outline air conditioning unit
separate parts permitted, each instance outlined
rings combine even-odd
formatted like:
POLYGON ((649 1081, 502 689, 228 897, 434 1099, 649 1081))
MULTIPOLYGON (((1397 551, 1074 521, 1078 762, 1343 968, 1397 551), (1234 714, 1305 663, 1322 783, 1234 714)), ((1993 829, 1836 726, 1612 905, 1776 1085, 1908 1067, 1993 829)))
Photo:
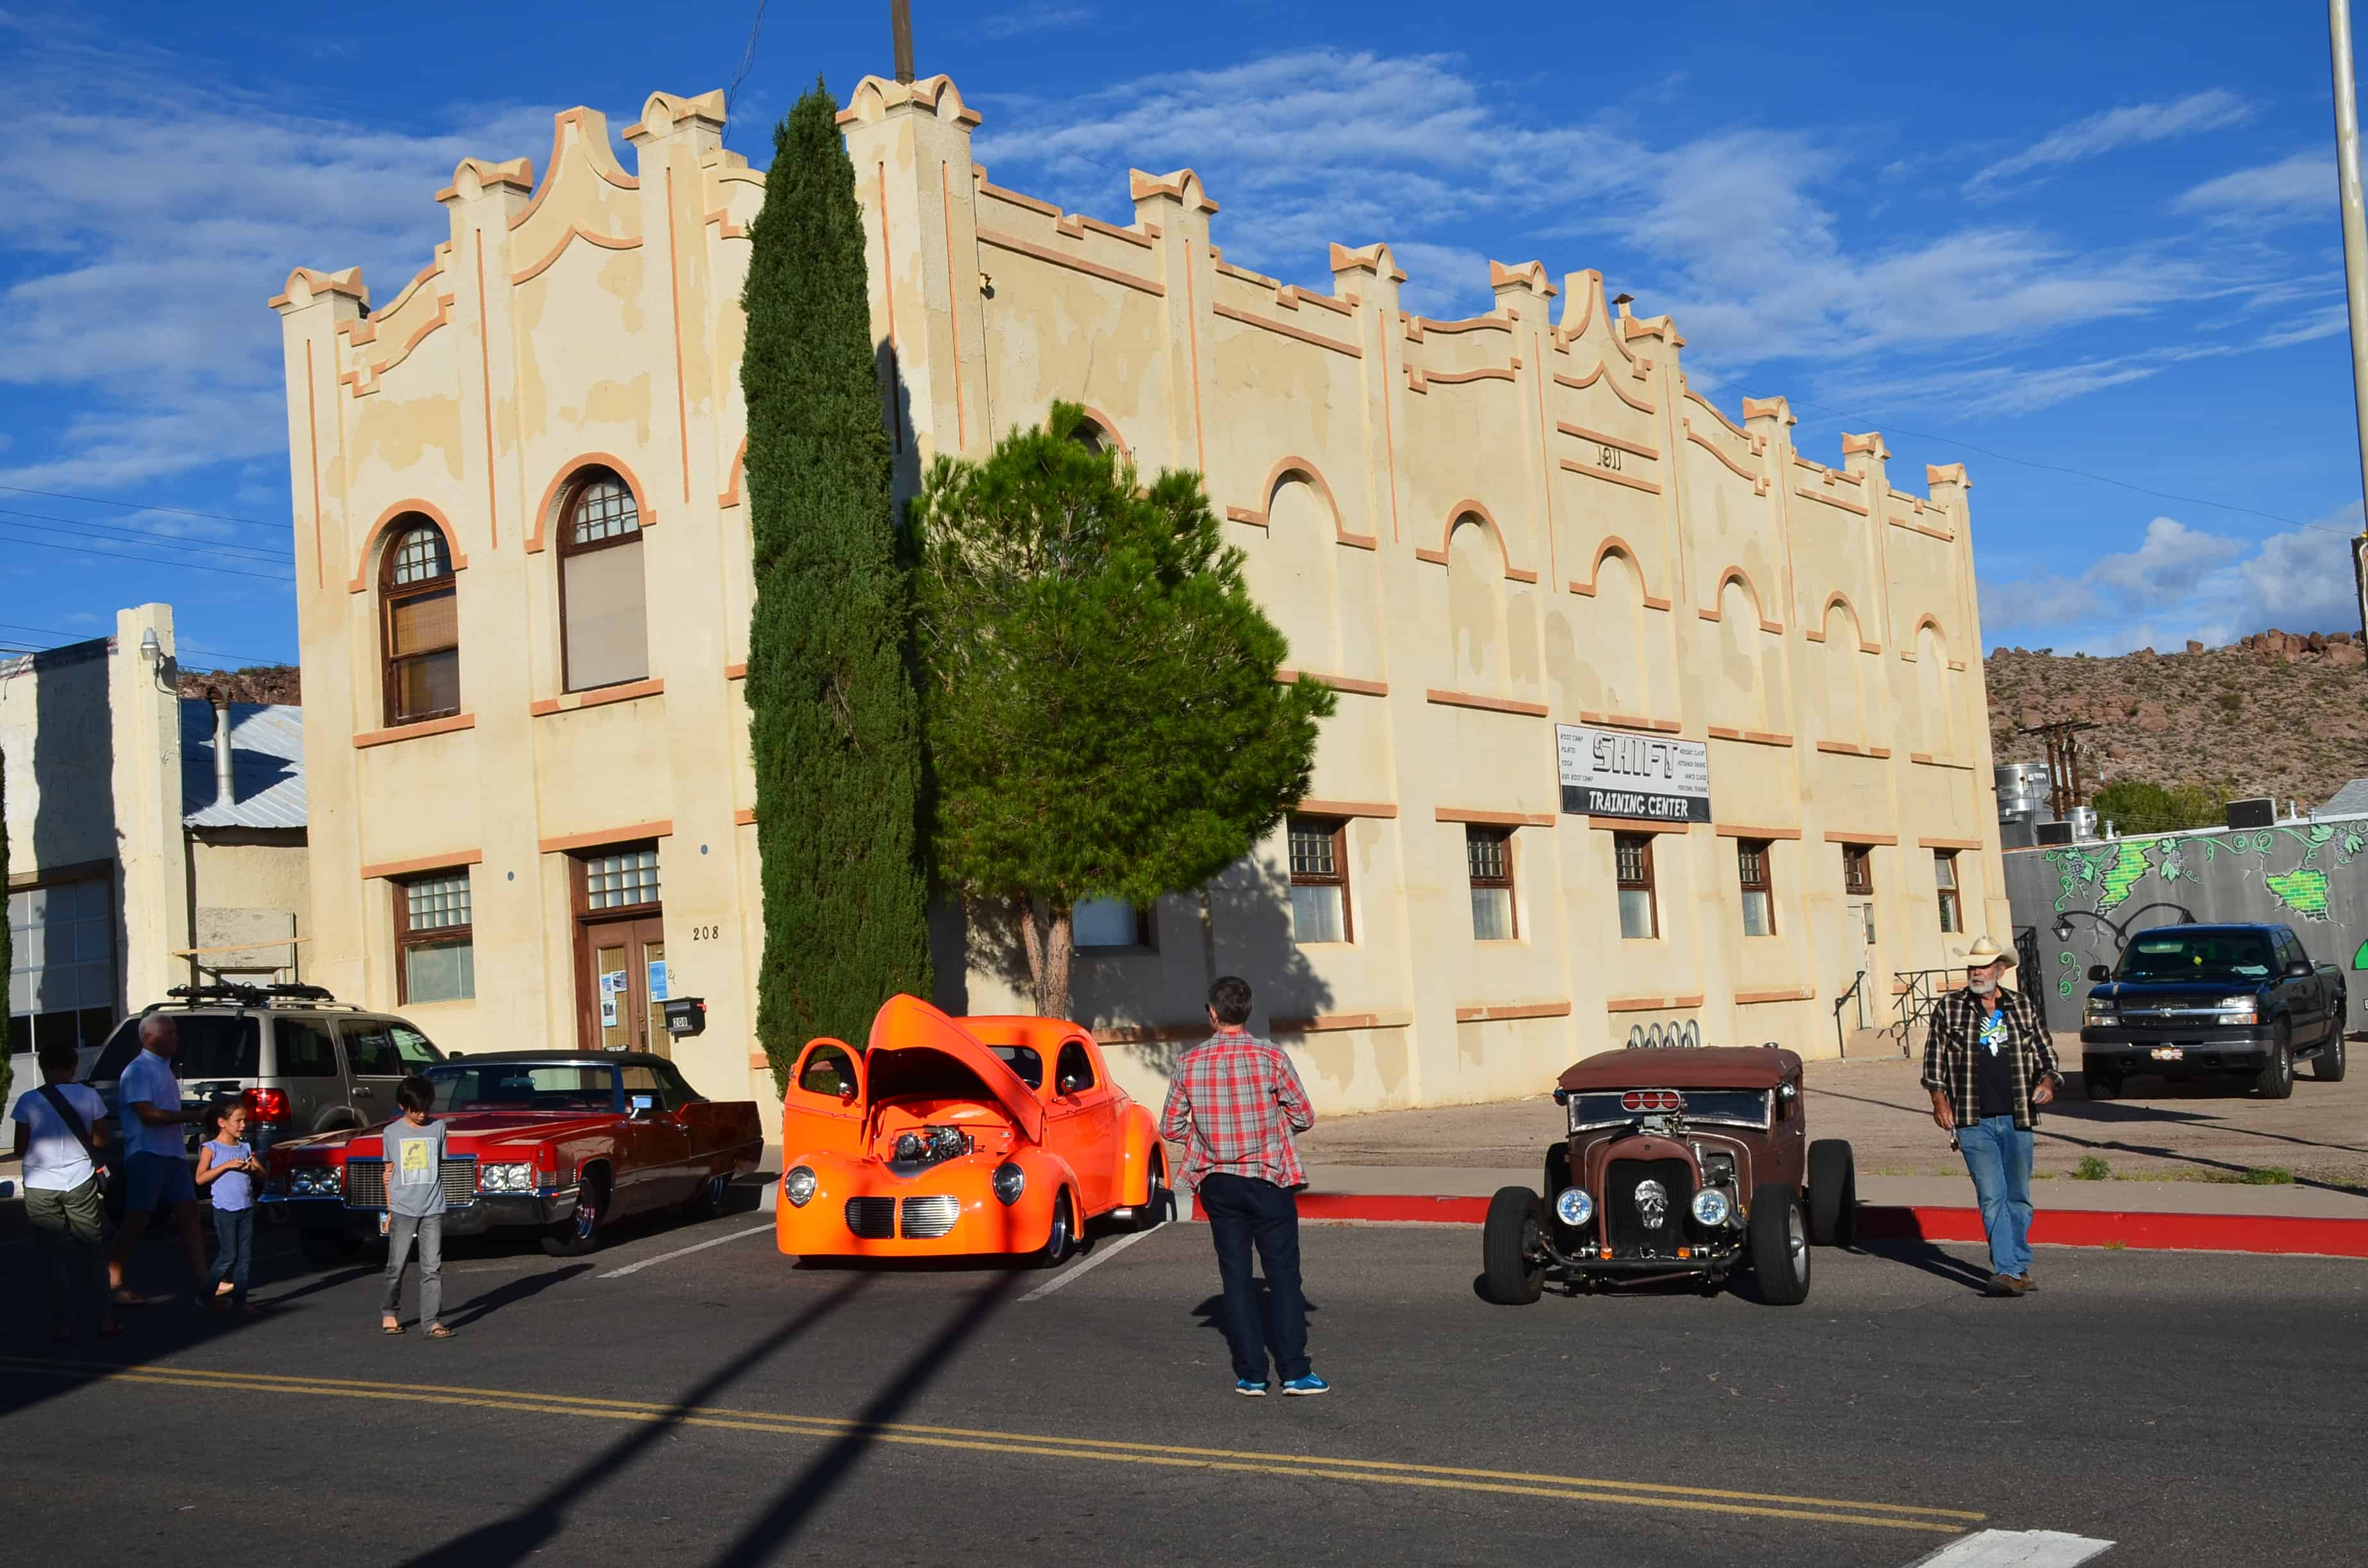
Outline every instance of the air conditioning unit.
POLYGON ((2069 846, 2075 842, 2073 823, 2066 821, 2035 824, 2033 829, 2035 843, 2040 846, 2069 846))
POLYGON ((2232 829, 2252 829, 2274 826, 2276 814, 2275 801, 2271 798, 2254 798, 2228 801, 2226 808, 2227 826, 2232 829))

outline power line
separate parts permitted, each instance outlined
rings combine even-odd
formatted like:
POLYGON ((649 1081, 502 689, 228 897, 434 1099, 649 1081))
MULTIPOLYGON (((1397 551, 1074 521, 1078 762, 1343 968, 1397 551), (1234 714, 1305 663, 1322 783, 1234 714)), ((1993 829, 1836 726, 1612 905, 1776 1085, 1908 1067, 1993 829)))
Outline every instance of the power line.
POLYGON ((2164 500, 2249 515, 2290 527, 2351 539, 2344 531, 2238 505, 2161 491, 2078 469, 2013 457, 1954 437, 1909 429, 1876 416, 1858 416, 1805 400, 1795 400, 1801 407, 1817 409, 1835 417, 1912 438, 1934 441, 2018 466, 2079 478, 2164 500))
POLYGON ((737 97, 738 90, 752 67, 766 8, 766 0, 758 0, 741 60, 725 90, 725 125, 719 138, 728 142, 731 126, 731 109, 737 97))
POLYGON ((115 527, 105 524, 0 508, 0 517, 26 519, 28 524, 58 524, 85 537, 98 538, 117 537, 161 545, 166 548, 224 555, 238 560, 255 559, 292 564, 293 554, 222 541, 199 541, 145 529, 115 527))
MULTIPOLYGON (((0 622, 0 629, 18 632, 67 639, 67 643, 102 640, 112 634, 103 631, 95 633, 80 632, 15 623, 0 622)), ((182 642, 178 651, 206 654, 210 656, 238 660, 256 665, 273 664, 282 662, 275 659, 227 651, 208 649, 182 642)))
POLYGON ((255 519, 160 505, 126 502, 119 500, 4 484, 0 484, 0 491, 114 506, 130 510, 159 512, 238 524, 268 529, 276 533, 287 531, 290 525, 268 523, 255 519))
MULTIPOLYGON (((10 543, 97 557, 121 563, 141 559, 119 551, 105 551, 0 534, 0 539, 10 543)), ((172 566, 182 570, 196 570, 257 579, 285 585, 291 580, 289 576, 274 574, 249 572, 192 561, 151 561, 142 563, 172 566)), ((0 525, 6 528, 21 528, 27 525, 10 523, 0 525)))

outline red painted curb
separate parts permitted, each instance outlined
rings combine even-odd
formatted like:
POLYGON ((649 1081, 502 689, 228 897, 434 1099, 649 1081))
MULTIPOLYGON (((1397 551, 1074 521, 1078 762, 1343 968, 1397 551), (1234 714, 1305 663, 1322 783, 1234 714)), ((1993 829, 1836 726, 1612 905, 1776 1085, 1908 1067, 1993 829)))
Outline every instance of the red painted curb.
MULTIPOLYGON (((2037 1244, 2144 1250, 2191 1250, 2272 1256, 2305 1255, 2368 1258, 2368 1220, 2103 1210, 2042 1210, 2035 1214, 2031 1240, 2037 1244)), ((1488 1199, 1464 1196, 1364 1195, 1303 1191, 1297 1197, 1298 1212, 1304 1220, 1479 1224, 1485 1220, 1488 1199)), ((1859 1236, 1865 1241, 1981 1243, 1985 1237, 1978 1209, 1967 1207, 1862 1205, 1859 1211, 1859 1236)), ((1196 1199, 1192 1218, 1206 1219, 1196 1199)))

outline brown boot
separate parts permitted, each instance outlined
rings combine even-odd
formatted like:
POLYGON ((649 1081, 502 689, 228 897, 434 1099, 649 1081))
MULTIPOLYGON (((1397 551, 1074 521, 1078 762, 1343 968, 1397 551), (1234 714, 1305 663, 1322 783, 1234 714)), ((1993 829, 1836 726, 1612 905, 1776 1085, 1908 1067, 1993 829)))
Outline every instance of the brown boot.
POLYGON ((1994 1298, 2009 1298, 2020 1297, 2027 1292, 2028 1287, 2016 1278, 1995 1273, 1987 1283, 1986 1294, 1994 1298))

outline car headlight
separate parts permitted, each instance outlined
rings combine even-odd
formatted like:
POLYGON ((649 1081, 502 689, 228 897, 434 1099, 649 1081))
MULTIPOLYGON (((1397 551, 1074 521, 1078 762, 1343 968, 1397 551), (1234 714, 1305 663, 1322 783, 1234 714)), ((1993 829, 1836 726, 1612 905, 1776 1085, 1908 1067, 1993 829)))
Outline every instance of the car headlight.
POLYGON ((290 1173, 288 1189, 291 1196, 316 1196, 335 1193, 338 1187, 336 1171, 329 1166, 297 1167, 290 1173))
POLYGON ((1016 1203, 1025 1190, 1025 1173, 1017 1164, 1007 1161, 996 1167, 991 1176, 991 1187, 996 1199, 1007 1206, 1016 1203))
POLYGON ((813 1199, 818 1188, 818 1177, 811 1168, 802 1165, 793 1167, 784 1175, 782 1194, 793 1207, 802 1208, 813 1199))
POLYGON ((2225 997, 2217 1003, 2216 1008, 2223 1022, 2252 1023, 2258 1021, 2257 999, 2251 995, 2225 997))
POLYGON ((1691 1203, 1691 1211, 1695 1220, 1704 1226, 1718 1226, 1726 1222, 1732 1211, 1732 1200, 1723 1189, 1706 1188, 1696 1193, 1691 1203))
POLYGON ((1583 1189, 1575 1187, 1564 1189, 1555 1199, 1554 1209, 1557 1219, 1565 1226, 1576 1227, 1585 1225, 1591 1218, 1594 1207, 1590 1195, 1583 1189))
POLYGON ((530 1165, 524 1163, 500 1163, 482 1166, 479 1175, 479 1190, 488 1192, 526 1192, 533 1190, 534 1181, 530 1165))
POLYGON ((2089 998, 2086 1005, 2086 1017, 2091 1021, 2112 1021, 2116 1018, 2118 1010, 2117 1002, 2109 998, 2089 998))

